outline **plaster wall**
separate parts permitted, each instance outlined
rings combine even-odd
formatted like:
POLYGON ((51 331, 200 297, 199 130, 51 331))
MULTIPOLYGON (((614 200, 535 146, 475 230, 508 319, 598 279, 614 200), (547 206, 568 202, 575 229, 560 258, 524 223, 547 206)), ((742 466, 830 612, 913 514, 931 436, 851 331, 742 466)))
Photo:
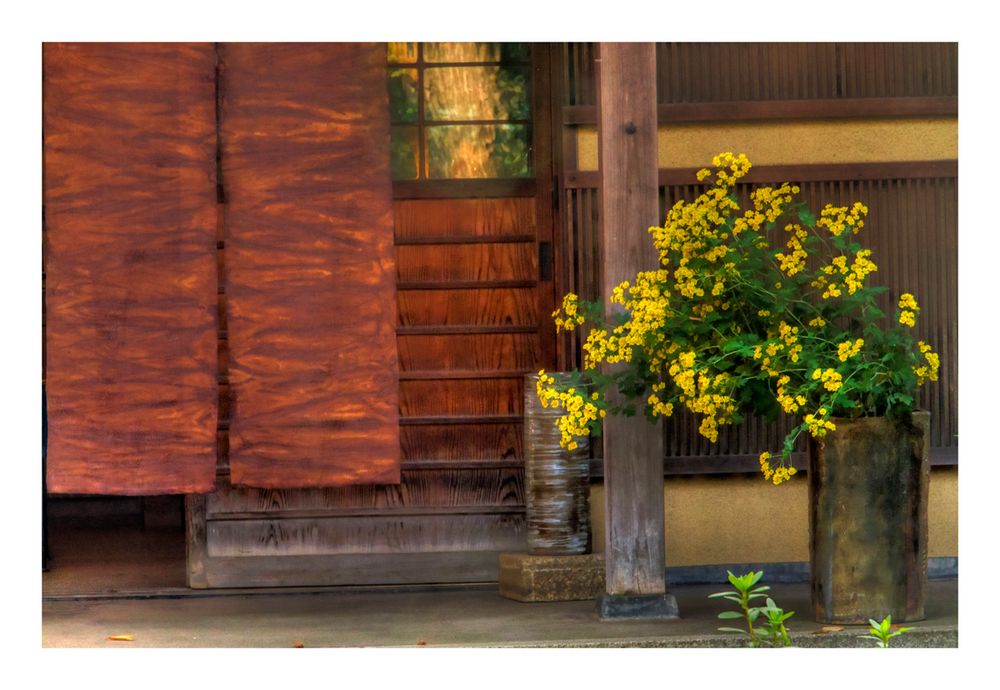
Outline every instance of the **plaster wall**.
MULTIPOLYGON (((666 561, 668 566, 808 561, 808 483, 803 475, 776 487, 755 475, 689 476, 669 478, 664 482, 665 530, 666 561)), ((932 557, 958 557, 958 468, 932 469, 930 480, 928 554, 932 557)), ((595 483, 590 487, 594 552, 603 552, 605 543, 605 496, 603 484, 595 483)))
MULTIPOLYGON (((957 160, 958 127, 956 118, 908 118, 904 119, 848 119, 838 120, 676 124, 660 126, 658 134, 658 163, 661 168, 706 167, 713 156, 723 151, 746 154, 754 165, 776 165, 943 160, 957 160)), ((598 167, 598 139, 596 127, 580 127, 577 131, 577 164, 580 171, 596 171, 598 167)))

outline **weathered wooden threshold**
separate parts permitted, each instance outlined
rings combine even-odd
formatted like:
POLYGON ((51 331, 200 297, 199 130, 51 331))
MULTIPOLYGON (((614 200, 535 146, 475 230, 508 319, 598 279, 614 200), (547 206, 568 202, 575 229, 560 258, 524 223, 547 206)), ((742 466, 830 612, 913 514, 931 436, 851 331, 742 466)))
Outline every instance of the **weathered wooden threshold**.
MULTIPOLYGON (((211 554, 210 533, 223 526, 251 520, 251 524, 265 524, 311 517, 308 511, 255 511, 242 514, 208 514, 208 496, 199 494, 185 496, 187 576, 188 587, 195 589, 243 587, 277 587, 355 585, 362 583, 369 585, 443 584, 497 582, 499 570, 499 555, 502 550, 510 550, 510 544, 503 544, 501 550, 430 551, 418 552, 316 554, 211 554)), ((523 516, 522 506, 496 506, 489 513, 514 517, 523 516)), ((379 511, 379 515, 391 520, 401 516, 379 511)), ((481 511, 470 509, 465 514, 478 516, 481 511)), ((410 508, 403 512, 416 513, 421 511, 410 508)), ((324 518, 338 519, 328 514, 324 518)), ((453 519, 454 512, 445 516, 453 519)), ((357 510, 355 516, 366 512, 357 510)), ((434 510, 422 511, 429 514, 434 510)))
POLYGON ((380 585, 478 583, 496 582, 498 578, 499 551, 476 552, 433 552, 397 554, 355 554, 308 556, 213 557, 206 561, 197 580, 189 576, 189 586, 195 588, 327 586, 352 585, 362 582, 368 585, 380 585))
MULTIPOLYGON (((657 120, 659 124, 805 119, 938 117, 958 116, 958 98, 954 96, 932 97, 833 98, 819 99, 766 100, 696 103, 662 103, 657 105, 657 120)), ((597 125, 597 107, 592 105, 563 106, 563 123, 569 125, 597 125)))

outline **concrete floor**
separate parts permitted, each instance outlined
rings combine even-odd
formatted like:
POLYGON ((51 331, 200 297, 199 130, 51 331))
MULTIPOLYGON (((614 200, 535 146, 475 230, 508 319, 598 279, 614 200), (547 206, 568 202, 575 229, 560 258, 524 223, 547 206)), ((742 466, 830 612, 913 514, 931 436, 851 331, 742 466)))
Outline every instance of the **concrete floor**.
MULTIPOLYGON (((672 586, 682 618, 668 621, 600 621, 595 602, 522 603, 502 598, 495 585, 444 586, 416 588, 360 587, 241 590, 189 590, 184 585, 184 534, 180 527, 149 529, 128 515, 110 520, 52 519, 50 529, 51 570, 42 574, 42 646, 49 648, 295 648, 434 647, 744 647, 743 637, 716 632, 719 626, 731 623, 716 619, 726 602, 706 599, 709 593, 728 588, 722 585, 672 586), (109 636, 132 635, 131 642, 110 641, 109 636)), ((829 633, 815 634, 823 626, 810 619, 807 584, 772 584, 774 600, 783 608, 797 612, 788 625, 795 647, 870 647, 874 641, 859 639, 866 629, 860 626, 829 633)), ((926 620, 913 624, 914 631, 895 639, 900 647, 957 647, 957 579, 930 581, 926 620)))
MULTIPOLYGON (((722 588, 710 584, 673 587, 682 618, 669 621, 600 621, 594 602, 522 603, 500 597, 494 587, 442 588, 431 590, 328 589, 307 591, 191 593, 154 598, 48 597, 43 603, 42 637, 44 647, 206 647, 210 648, 377 647, 694 647, 744 646, 740 636, 718 633, 716 614, 726 607, 706 595, 722 588), (116 642, 106 639, 114 635, 133 635, 133 642, 116 642)), ((931 581, 926 620, 913 624, 913 631, 895 639, 900 647, 957 647, 957 581, 931 581)), ((822 626, 810 619, 806 584, 775 585, 772 592, 778 605, 798 613, 787 623, 796 647, 869 647, 874 642, 857 638, 866 628, 853 626, 834 633, 816 634, 822 626)))

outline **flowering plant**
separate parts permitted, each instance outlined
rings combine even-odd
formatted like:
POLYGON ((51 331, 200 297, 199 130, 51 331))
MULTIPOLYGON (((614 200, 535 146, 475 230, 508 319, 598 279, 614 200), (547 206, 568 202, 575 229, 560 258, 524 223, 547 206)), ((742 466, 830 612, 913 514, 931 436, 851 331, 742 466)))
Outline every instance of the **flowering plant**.
POLYGON ((900 294, 892 319, 877 307, 876 297, 888 288, 868 285, 868 276, 877 270, 870 253, 855 241, 869 209, 859 201, 848 207, 825 206, 818 217, 796 197, 798 186, 756 187, 742 210, 734 186, 752 167, 745 155, 721 154, 696 175, 699 182, 714 177, 712 186, 692 202, 677 201, 661 226, 648 228, 659 255, 659 269, 641 272, 614 288, 608 318, 601 303, 584 301, 569 293, 553 315, 558 329, 571 330, 589 322, 592 326, 584 344, 583 371, 573 372, 568 383, 557 385, 553 378, 539 371, 538 393, 543 405, 563 408, 559 423, 563 447, 576 448, 576 437, 599 434, 605 413, 635 414, 640 401, 649 420, 655 422, 682 406, 701 416, 699 433, 716 442, 720 425, 737 423, 749 414, 774 416, 780 409, 802 420, 787 435, 780 453, 764 452, 759 459, 764 477, 778 485, 796 473, 789 461, 796 439, 804 432, 819 438, 836 428, 835 418, 907 414, 913 407, 918 386, 937 379, 940 359, 930 346, 910 334, 920 309, 912 294, 900 294))

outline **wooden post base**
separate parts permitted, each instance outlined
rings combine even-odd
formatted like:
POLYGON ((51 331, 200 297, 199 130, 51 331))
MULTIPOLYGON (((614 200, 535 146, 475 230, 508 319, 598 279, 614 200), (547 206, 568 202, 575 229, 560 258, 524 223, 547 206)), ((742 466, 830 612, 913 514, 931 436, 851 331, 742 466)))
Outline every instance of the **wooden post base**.
POLYGON ((598 598, 599 619, 607 621, 628 620, 670 620, 679 618, 679 611, 676 600, 673 594, 666 593, 647 595, 603 595, 598 598))

